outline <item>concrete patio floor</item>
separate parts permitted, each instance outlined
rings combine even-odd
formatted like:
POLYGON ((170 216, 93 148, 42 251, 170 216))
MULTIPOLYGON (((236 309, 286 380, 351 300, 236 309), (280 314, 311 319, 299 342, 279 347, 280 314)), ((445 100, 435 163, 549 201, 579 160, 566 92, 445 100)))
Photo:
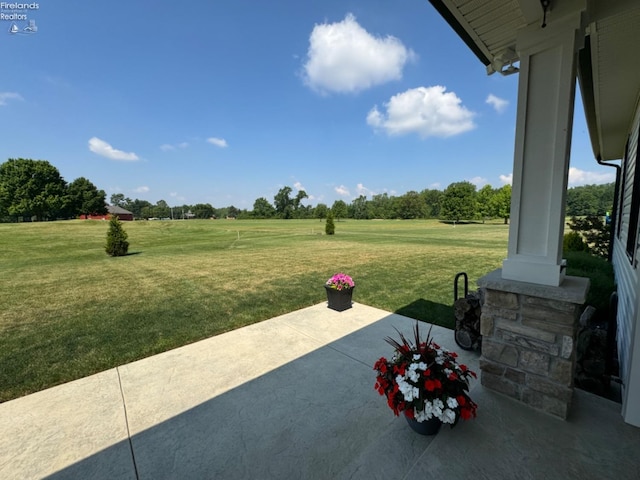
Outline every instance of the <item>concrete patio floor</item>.
MULTIPOLYGON (((448 479, 640 479, 640 430, 622 423, 619 404, 577 390, 572 412, 566 422, 526 408, 475 383, 470 396, 479 404, 478 418, 451 429, 444 427, 435 437, 423 437, 410 430, 403 419, 395 417, 374 389, 375 377, 372 366, 379 356, 391 354, 391 347, 383 339, 395 335, 394 327, 411 334, 414 320, 356 303, 352 309, 339 313, 328 309, 323 303, 208 339, 18 399, 0 404, 0 479, 50 479, 394 479, 417 478, 448 479)), ((457 349, 451 330, 433 327, 434 341, 460 353, 461 361, 478 371, 478 355, 457 349)))

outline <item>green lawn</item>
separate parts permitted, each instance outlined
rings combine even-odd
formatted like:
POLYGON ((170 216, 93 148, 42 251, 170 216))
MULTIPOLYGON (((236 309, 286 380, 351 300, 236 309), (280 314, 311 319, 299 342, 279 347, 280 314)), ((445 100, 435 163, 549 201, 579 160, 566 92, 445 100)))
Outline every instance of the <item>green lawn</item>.
POLYGON ((130 255, 113 259, 104 253, 107 221, 75 221, 16 224, 0 224, 0 366, 0 401, 4 401, 265 319, 325 301, 324 281, 341 270, 355 277, 354 301, 447 326, 452 327, 453 278, 457 272, 467 271, 472 289, 479 277, 500 266, 506 255, 508 227, 499 223, 459 225, 454 226, 433 221, 338 221, 335 236, 324 236, 324 222, 316 220, 215 221, 160 221, 124 223, 130 242, 130 255))

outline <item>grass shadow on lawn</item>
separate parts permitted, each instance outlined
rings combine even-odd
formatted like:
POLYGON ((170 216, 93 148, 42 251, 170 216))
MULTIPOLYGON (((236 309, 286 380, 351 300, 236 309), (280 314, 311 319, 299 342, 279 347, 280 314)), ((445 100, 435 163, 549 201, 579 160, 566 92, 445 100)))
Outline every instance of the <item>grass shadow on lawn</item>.
POLYGON ((447 305, 430 301, 422 298, 420 298, 396 310, 395 313, 422 321, 428 323, 437 325, 452 329, 455 327, 453 308, 452 305, 447 305))

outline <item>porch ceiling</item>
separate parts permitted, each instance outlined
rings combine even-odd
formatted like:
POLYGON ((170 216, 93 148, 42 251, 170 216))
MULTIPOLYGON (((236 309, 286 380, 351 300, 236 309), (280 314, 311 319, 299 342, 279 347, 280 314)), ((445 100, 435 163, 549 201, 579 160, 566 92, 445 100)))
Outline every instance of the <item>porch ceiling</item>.
MULTIPOLYGON (((546 18, 548 25, 563 15, 563 10, 574 8, 581 3, 586 4, 585 20, 586 30, 585 47, 580 53, 579 76, 588 126, 595 156, 604 160, 617 159, 623 157, 628 130, 631 124, 640 93, 640 63, 632 59, 640 51, 640 2, 636 0, 551 0, 551 6, 546 18)), ((488 73, 498 72, 511 73, 510 65, 518 60, 516 38, 519 30, 529 25, 543 25, 543 10, 539 0, 429 0, 431 3, 486 66, 488 73)))

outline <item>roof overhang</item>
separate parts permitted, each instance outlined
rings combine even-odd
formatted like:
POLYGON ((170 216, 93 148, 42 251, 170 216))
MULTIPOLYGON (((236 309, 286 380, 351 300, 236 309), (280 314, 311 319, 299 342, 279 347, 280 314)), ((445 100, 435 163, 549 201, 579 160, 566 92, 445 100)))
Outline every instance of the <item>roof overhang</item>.
POLYGON ((622 158, 627 138, 640 95, 640 62, 633 61, 633 55, 640 53, 640 0, 550 0, 546 13, 541 0, 428 0, 487 68, 489 74, 496 72, 507 75, 518 71, 519 56, 516 41, 520 30, 537 26, 542 28, 543 23, 551 25, 568 11, 578 8, 584 11, 584 22, 586 26, 584 46, 578 55, 578 78, 580 82, 584 108, 595 158, 606 160, 622 158))

